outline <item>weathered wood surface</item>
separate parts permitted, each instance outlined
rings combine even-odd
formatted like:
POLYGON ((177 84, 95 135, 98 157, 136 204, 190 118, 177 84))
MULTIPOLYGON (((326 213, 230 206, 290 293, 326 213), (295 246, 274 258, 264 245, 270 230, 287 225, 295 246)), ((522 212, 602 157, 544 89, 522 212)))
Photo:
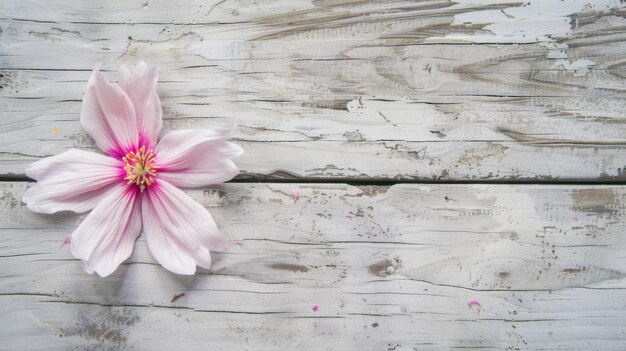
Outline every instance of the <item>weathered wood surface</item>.
POLYGON ((92 148, 94 144, 79 127, 80 100, 91 68, 99 60, 111 71, 123 64, 146 60, 161 69, 160 90, 168 129, 234 125, 240 127, 235 137, 247 152, 238 162, 245 172, 239 177, 367 179, 526 180, 624 180, 626 160, 626 135, 624 87, 624 63, 626 59, 625 5, 618 0, 466 1, 219 1, 119 0, 94 3, 79 1, 7 0, 0 3, 0 175, 22 175, 25 164, 38 158, 59 153, 71 147, 92 148))
POLYGON ((396 350, 460 349, 623 350, 626 346, 626 223, 626 186, 458 185, 397 185, 390 187, 355 187, 339 184, 300 184, 300 199, 294 204, 291 184, 228 184, 189 193, 210 210, 221 228, 231 239, 245 238, 242 246, 230 245, 225 253, 215 255, 213 270, 190 277, 173 276, 155 263, 141 237, 130 260, 108 279, 85 275, 78 261, 60 243, 83 217, 74 214, 40 215, 32 213, 19 201, 28 183, 0 183, 1 282, 0 287, 0 346, 10 350, 127 349, 241 350, 245 349, 396 350), (470 299, 478 300, 483 307, 467 307, 470 299), (185 295, 172 302, 172 297, 184 291, 185 295))
POLYGON ((226 235, 245 242, 214 256, 215 267, 192 277, 175 276, 155 263, 141 237, 134 254, 116 273, 105 279, 87 275, 61 242, 85 217, 66 213, 49 216, 32 213, 19 201, 29 183, 0 181, 0 350, 212 349, 237 350, 408 350, 457 349, 626 350, 626 185, 436 185, 350 186, 341 183, 359 180, 577 181, 613 182, 626 180, 626 101, 623 97, 626 55, 626 6, 620 0, 445 1, 231 0, 191 1, 141 0, 85 1, 0 0, 0 180, 22 180, 26 163, 73 148, 96 149, 78 123, 82 95, 92 66, 100 60, 112 79, 118 66, 143 60, 158 66, 166 129, 238 126, 234 139, 247 151, 237 162, 244 172, 238 178, 336 180, 337 184, 300 184, 300 200, 295 204, 291 195, 295 184, 229 184, 189 192, 210 210, 226 235), (467 306, 468 300, 479 300, 481 308, 467 306))

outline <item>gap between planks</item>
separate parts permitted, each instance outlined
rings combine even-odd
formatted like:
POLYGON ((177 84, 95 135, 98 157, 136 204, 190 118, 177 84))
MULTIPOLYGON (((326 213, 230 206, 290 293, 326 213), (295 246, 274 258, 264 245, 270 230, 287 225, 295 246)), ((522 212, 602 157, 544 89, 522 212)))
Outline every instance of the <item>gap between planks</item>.
MULTIPOLYGON (((246 174, 237 176, 237 177, 225 183, 251 184, 258 183, 270 183, 282 184, 286 183, 301 184, 345 184, 353 186, 390 186, 402 184, 421 184, 428 185, 432 184, 467 185, 559 185, 567 186, 576 185, 626 185, 626 179, 622 180, 614 179, 585 179, 575 180, 543 179, 539 180, 531 179, 498 179, 476 180, 468 180, 432 179, 428 180, 412 179, 383 179, 371 178, 367 179, 351 178, 271 178, 271 176, 246 174)), ((34 180, 25 176, 0 175, 0 182, 34 182, 34 180)))

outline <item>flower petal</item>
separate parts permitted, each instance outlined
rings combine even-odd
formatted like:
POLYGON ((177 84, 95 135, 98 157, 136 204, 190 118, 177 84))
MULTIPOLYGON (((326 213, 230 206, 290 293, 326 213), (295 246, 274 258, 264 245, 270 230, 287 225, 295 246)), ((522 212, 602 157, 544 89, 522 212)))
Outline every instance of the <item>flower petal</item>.
POLYGON ((85 212, 92 209, 107 192, 115 182, 122 182, 122 162, 103 155, 75 149, 71 149, 61 154, 40 160, 28 166, 26 170, 26 175, 39 181, 24 193, 23 200, 32 211, 43 213, 52 213, 60 211, 73 211, 79 213, 85 212))
POLYGON ((199 187, 223 182, 231 179, 239 173, 239 167, 230 159, 242 155, 243 151, 238 145, 225 141, 232 130, 223 128, 211 130, 178 130, 170 132, 163 137, 155 149, 158 167, 156 176, 165 180, 178 187, 199 187))
POLYGON ((196 270, 196 265, 205 268, 210 268, 211 264, 210 250, 221 250, 224 246, 224 240, 216 225, 208 211, 182 191, 166 181, 160 180, 145 191, 142 200, 142 218, 149 248, 156 260, 164 267, 174 273, 188 275, 194 274, 196 270))
POLYGON ((90 274, 95 272, 102 277, 108 276, 126 259, 131 255, 135 241, 141 232, 141 211, 137 187, 133 185, 128 185, 121 183, 114 188, 94 209, 71 235, 71 252, 77 258, 83 260, 85 270, 90 274))
POLYGON ((139 144, 144 145, 149 149, 154 148, 157 142, 157 138, 162 126, 162 111, 160 101, 156 87, 158 79, 158 73, 156 67, 140 62, 134 69, 132 73, 124 66, 121 66, 118 75, 119 86, 124 90, 132 102, 136 113, 138 131, 141 134, 139 144))
POLYGON ((139 135, 137 125, 134 106, 128 96, 119 86, 109 83, 104 74, 96 66, 88 82, 82 105, 81 116, 81 123, 86 132, 91 136, 102 150, 109 155, 116 158, 121 158, 129 151, 137 149, 139 135))

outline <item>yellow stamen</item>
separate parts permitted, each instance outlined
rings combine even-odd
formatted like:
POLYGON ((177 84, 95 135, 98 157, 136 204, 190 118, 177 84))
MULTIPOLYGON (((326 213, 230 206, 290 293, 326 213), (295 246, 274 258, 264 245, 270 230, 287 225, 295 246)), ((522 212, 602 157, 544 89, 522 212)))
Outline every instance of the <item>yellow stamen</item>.
POLYGON ((132 151, 126 154, 122 160, 126 163, 124 167, 127 175, 124 179, 130 184, 133 183, 140 187, 142 192, 147 186, 154 184, 154 178, 156 175, 156 167, 154 163, 154 155, 151 149, 147 153, 144 145, 136 153, 132 151))

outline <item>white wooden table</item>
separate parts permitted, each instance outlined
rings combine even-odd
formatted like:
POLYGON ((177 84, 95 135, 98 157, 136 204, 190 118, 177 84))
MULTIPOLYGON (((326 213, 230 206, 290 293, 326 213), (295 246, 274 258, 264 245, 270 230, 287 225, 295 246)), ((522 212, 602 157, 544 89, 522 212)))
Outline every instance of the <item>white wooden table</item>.
POLYGON ((422 350, 441 349, 626 350, 626 84, 626 6, 618 0, 444 1, 237 0, 205 1, 140 0, 86 1, 2 0, 0 10, 0 349, 15 350, 422 350), (246 152, 238 161, 243 173, 228 184, 188 192, 210 211, 227 237, 245 241, 213 256, 214 268, 190 277, 172 275, 154 261, 141 237, 132 257, 107 279, 87 275, 61 242, 85 216, 72 214, 40 215, 27 210, 20 197, 31 184, 23 172, 26 164, 71 148, 96 150, 79 123, 82 94, 93 65, 100 60, 112 79, 119 65, 144 60, 159 67, 165 130, 238 125, 234 139, 246 152), (300 188, 300 199, 294 204, 292 190, 300 188))

